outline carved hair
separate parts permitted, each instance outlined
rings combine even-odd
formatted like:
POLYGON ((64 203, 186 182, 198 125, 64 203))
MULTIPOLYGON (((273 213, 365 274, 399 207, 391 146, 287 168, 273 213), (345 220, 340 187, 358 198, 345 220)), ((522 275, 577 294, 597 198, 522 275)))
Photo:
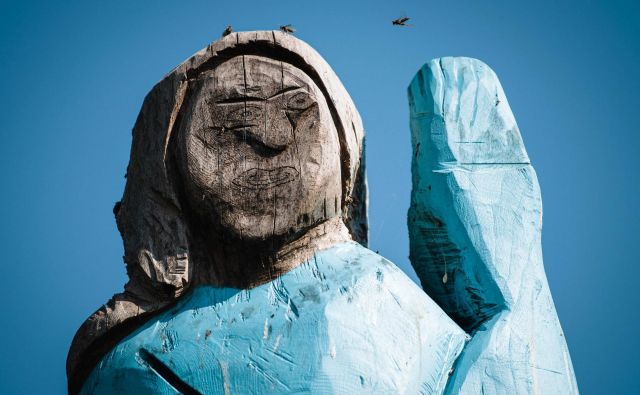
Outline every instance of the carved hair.
POLYGON ((153 313, 168 306, 188 289, 196 260, 190 256, 192 238, 168 168, 169 146, 190 82, 203 72, 213 69, 226 60, 239 55, 257 55, 289 63, 306 73, 316 84, 324 95, 338 132, 341 155, 343 220, 353 239, 366 246, 368 233, 367 216, 367 189, 364 168, 363 142, 364 132, 361 119, 350 97, 334 72, 319 54, 305 43, 288 34, 277 31, 235 32, 215 42, 192 56, 164 77, 146 97, 134 128, 130 160, 127 172, 127 182, 122 201, 114 210, 119 230, 123 238, 126 264, 129 280, 123 293, 118 294, 86 320, 75 335, 67 360, 67 373, 70 393, 78 393, 84 381, 95 365, 106 352, 153 313))

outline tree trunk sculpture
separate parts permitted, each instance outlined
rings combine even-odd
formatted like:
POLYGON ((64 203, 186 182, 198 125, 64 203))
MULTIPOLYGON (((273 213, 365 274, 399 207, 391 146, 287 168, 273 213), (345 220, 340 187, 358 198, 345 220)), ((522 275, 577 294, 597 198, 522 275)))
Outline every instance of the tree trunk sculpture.
POLYGON ((69 392, 88 394, 247 394, 298 393, 477 394, 578 393, 571 364, 544 274, 540 250, 541 206, 537 181, 500 84, 490 68, 475 59, 447 58, 430 62, 421 69, 409 88, 413 148, 413 189, 409 219, 412 262, 421 281, 422 290, 390 261, 367 249, 367 199, 361 118, 348 94, 328 64, 309 46, 285 32, 233 32, 198 52, 162 79, 147 96, 135 126, 124 197, 114 210, 123 241, 129 281, 123 290, 85 321, 74 338, 67 361, 69 392))

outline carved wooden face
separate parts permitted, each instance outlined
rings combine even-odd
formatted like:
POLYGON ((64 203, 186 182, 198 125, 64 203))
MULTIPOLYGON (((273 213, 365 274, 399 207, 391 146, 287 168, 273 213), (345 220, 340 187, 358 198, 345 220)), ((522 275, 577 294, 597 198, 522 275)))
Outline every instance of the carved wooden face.
POLYGON ((179 160, 184 185, 190 206, 201 219, 239 237, 262 239, 299 232, 323 220, 341 214, 341 183, 340 150, 337 132, 324 96, 317 86, 304 72, 289 64, 257 56, 238 56, 201 75, 195 83, 180 127, 179 160))

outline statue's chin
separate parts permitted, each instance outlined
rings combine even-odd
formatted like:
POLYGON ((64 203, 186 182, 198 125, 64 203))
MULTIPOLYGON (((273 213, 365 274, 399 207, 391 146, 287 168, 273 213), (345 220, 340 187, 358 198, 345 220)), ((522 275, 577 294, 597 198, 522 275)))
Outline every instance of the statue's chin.
MULTIPOLYGON (((215 232, 217 237, 225 242, 240 242, 244 244, 259 244, 268 242, 265 247, 277 247, 297 239, 313 228, 329 219, 340 215, 338 210, 334 209, 341 197, 337 196, 321 200, 317 199, 311 207, 302 203, 312 199, 305 196, 306 199, 297 200, 291 199, 279 199, 269 207, 265 204, 256 204, 257 199, 250 204, 246 201, 234 202, 226 202, 220 205, 213 205, 200 211, 200 218, 214 226, 205 226, 211 232, 215 232), (325 200, 332 203, 326 205, 325 200), (220 206, 225 210, 219 210, 220 206), (209 214, 205 214, 208 210, 209 214)), ((197 221, 204 226, 205 222, 197 221)))
POLYGON ((272 241, 276 241, 281 242, 291 238, 295 238, 313 225, 297 224, 295 220, 287 217, 290 217, 283 212, 283 216, 275 217, 271 214, 263 215, 256 215, 244 214, 240 216, 231 216, 223 219, 221 226, 221 232, 226 236, 236 239, 251 243, 258 243, 272 241))

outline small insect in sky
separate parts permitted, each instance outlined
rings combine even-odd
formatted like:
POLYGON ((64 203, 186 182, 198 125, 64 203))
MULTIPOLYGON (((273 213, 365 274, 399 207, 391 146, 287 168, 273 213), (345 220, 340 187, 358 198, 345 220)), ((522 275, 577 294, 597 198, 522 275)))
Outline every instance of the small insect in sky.
POLYGON ((394 19, 392 22, 393 25, 400 26, 411 26, 405 23, 411 19, 408 17, 402 17, 400 18, 394 19))
POLYGON ((233 29, 231 25, 228 25, 224 31, 223 30, 222 37, 224 37, 232 33, 233 29))
POLYGON ((286 24, 288 25, 284 25, 280 26, 280 30, 286 33, 292 34, 297 30, 290 24, 286 24))

